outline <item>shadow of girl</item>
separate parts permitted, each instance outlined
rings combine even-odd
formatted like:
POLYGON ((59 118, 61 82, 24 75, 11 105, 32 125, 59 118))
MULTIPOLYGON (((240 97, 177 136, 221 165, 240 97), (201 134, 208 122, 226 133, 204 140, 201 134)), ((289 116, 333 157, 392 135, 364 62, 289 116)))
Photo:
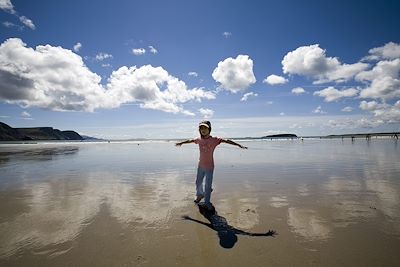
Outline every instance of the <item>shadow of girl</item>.
POLYGON ((238 240, 237 235, 258 236, 269 236, 273 237, 278 234, 275 230, 270 230, 265 233, 252 233, 237 229, 232 226, 228 224, 227 220, 223 217, 218 215, 217 210, 211 210, 207 209, 203 204, 198 204, 199 212, 210 222, 207 223, 194 219, 188 216, 181 216, 185 220, 189 220, 206 226, 216 231, 218 235, 220 244, 223 248, 232 248, 238 240))

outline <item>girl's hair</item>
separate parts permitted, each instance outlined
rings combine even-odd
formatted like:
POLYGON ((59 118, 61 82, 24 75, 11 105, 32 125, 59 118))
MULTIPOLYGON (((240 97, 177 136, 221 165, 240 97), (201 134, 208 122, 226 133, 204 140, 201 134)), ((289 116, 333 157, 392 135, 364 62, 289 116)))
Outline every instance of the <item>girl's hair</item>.
POLYGON ((204 137, 201 133, 200 130, 200 126, 202 125, 206 126, 204 125, 207 125, 209 129, 209 135, 211 132, 211 128, 212 130, 211 123, 210 121, 203 121, 199 123, 199 131, 201 138, 205 138, 204 137))

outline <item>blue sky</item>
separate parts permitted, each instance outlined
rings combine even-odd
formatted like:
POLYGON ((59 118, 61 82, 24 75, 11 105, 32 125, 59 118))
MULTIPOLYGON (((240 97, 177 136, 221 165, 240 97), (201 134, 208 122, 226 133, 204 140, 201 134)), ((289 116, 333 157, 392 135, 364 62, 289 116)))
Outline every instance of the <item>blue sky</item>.
POLYGON ((62 130, 73 129, 82 134, 113 139, 128 138, 182 138, 196 135, 196 124, 206 117, 213 122, 213 134, 226 137, 257 136, 286 132, 302 135, 319 135, 358 132, 400 131, 400 45, 398 1, 128 1, 32 1, 0 0, 0 120, 14 127, 51 126, 62 130))

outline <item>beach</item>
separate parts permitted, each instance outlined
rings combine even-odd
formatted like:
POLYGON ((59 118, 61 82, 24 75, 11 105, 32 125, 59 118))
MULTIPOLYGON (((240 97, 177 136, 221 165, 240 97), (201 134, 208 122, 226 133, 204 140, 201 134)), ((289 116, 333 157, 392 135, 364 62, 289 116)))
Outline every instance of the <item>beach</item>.
POLYGON ((313 139, 301 140, 240 140, 249 150, 241 149, 223 144, 216 148, 212 201, 216 210, 216 214, 203 214, 193 202, 195 195, 195 180, 198 157, 198 146, 191 144, 175 147, 173 142, 161 141, 123 142, 40 142, 36 144, 0 144, 0 265, 5 266, 396 266, 400 265, 400 145, 397 140, 386 139, 326 140, 313 139), (267 235, 269 230, 275 230, 277 235, 267 235))

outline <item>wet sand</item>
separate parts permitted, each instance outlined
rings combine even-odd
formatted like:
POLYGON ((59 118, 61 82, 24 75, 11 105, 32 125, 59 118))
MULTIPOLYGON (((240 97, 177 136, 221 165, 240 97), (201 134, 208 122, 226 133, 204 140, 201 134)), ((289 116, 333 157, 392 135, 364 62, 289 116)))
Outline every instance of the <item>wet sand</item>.
POLYGON ((144 143, 0 145, 0 265, 6 266, 252 266, 396 266, 400 264, 400 162, 400 148, 394 140, 351 141, 331 140, 245 142, 250 150, 242 150, 225 145, 218 147, 215 154, 216 166, 212 199, 217 214, 205 214, 194 203, 194 179, 198 153, 195 144, 177 148, 171 143, 144 143), (278 235, 267 234, 269 230, 275 230, 278 235))

